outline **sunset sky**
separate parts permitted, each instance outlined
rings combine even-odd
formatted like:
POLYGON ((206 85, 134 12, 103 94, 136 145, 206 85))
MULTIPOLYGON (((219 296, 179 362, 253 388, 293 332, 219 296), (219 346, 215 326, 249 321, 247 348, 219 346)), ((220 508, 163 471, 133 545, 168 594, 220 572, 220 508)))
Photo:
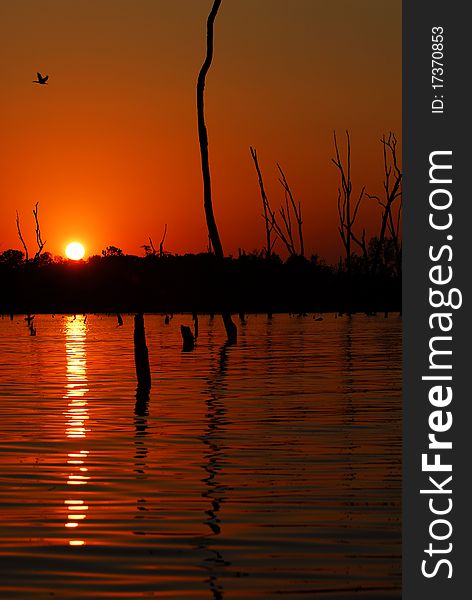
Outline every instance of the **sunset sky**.
MULTIPOLYGON (((19 210, 24 235, 34 255, 35 243, 32 209, 38 201, 45 250, 63 256, 68 242, 82 241, 88 256, 114 244, 127 253, 140 254, 150 235, 157 246, 166 222, 168 226, 166 250, 179 253, 205 251, 207 244, 196 120, 195 89, 197 76, 204 57, 206 19, 213 0, 14 0, 0 0, 0 66, 2 77, 0 96, 0 251, 21 247, 15 227, 15 211, 19 210), (50 76, 47 87, 32 83, 37 71, 50 76)), ((332 262, 341 254, 336 207, 338 174, 330 159, 333 155, 333 128, 343 142, 346 127, 351 132, 354 194, 365 184, 370 194, 381 194, 383 174, 381 135, 391 130, 401 134, 401 0, 223 0, 215 25, 215 57, 206 84, 206 106, 215 211, 226 254, 236 254, 239 247, 250 251, 264 246, 264 226, 258 185, 248 146, 257 149, 271 203, 275 209, 284 199, 274 163, 280 162, 296 198, 302 201, 307 254, 317 253, 332 262)), ((374 200, 367 202, 359 217, 370 236, 376 232, 380 211, 374 200)))

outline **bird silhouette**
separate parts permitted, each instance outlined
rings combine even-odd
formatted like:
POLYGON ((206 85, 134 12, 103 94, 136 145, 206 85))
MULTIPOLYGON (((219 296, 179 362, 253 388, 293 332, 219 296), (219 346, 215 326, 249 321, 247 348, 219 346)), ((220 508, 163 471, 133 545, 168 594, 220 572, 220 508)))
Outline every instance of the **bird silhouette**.
POLYGON ((34 80, 33 83, 36 83, 42 85, 46 85, 49 77, 48 75, 44 76, 41 75, 41 73, 37 72, 37 80, 34 80))

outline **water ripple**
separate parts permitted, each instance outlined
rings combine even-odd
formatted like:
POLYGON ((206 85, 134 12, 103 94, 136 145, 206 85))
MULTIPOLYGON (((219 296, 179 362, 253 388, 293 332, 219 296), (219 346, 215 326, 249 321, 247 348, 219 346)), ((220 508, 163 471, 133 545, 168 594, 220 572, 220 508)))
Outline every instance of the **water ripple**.
POLYGON ((145 316, 153 384, 149 402, 136 402, 132 316, 124 316, 124 326, 117 327, 115 318, 102 315, 52 317, 36 315, 37 337, 30 336, 22 318, 0 321, 0 351, 5 359, 0 366, 0 415, 3 425, 0 441, 1 568, 0 595, 6 598, 205 598, 224 599, 298 597, 343 599, 358 598, 400 598, 401 382, 401 320, 327 315, 321 323, 309 318, 249 316, 247 325, 240 328, 238 344, 227 348, 219 319, 201 318, 198 344, 194 353, 181 353, 180 323, 191 325, 189 316, 177 316, 166 326, 162 315, 145 316))

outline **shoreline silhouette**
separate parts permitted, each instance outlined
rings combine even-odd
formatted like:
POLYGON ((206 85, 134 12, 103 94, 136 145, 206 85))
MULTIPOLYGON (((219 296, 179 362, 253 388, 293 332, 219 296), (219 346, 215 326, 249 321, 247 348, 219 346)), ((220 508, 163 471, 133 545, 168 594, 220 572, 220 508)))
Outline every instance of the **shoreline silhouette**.
POLYGON ((241 253, 239 257, 220 259, 208 253, 140 257, 121 254, 113 256, 94 256, 85 261, 54 260, 44 252, 40 261, 25 262, 20 251, 6 251, 0 255, 0 278, 5 283, 0 301, 0 314, 65 313, 101 313, 154 312, 168 314, 179 312, 218 314, 225 310, 236 314, 288 312, 296 314, 330 312, 369 312, 401 311, 401 278, 393 267, 379 271, 374 276, 363 270, 362 263, 353 261, 350 274, 341 266, 330 266, 317 258, 292 257, 284 261, 274 254, 269 259, 256 253, 241 253))

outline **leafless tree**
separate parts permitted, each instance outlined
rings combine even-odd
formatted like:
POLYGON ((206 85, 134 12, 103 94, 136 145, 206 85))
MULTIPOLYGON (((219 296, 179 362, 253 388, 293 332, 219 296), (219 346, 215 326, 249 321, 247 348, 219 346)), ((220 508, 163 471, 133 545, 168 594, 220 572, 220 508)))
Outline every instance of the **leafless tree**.
POLYGON ((384 189, 384 198, 382 199, 375 195, 368 195, 369 198, 376 199, 382 208, 382 217, 378 242, 374 256, 372 267, 372 273, 375 274, 378 268, 381 257, 384 253, 386 237, 387 232, 391 237, 394 247, 398 273, 401 273, 401 247, 400 234, 402 207, 402 173, 398 163, 397 150, 397 140, 394 133, 389 132, 388 136, 383 135, 381 141, 383 147, 384 179, 383 185, 384 189), (398 208, 395 216, 394 212, 394 203, 398 199, 398 208))
POLYGON ((282 226, 277 220, 275 213, 272 213, 272 224, 275 232, 286 248, 290 256, 296 256, 297 254, 293 237, 293 233, 292 229, 290 211, 286 197, 285 199, 286 207, 282 205, 279 209, 279 214, 282 219, 282 226))
POLYGON ((167 224, 165 224, 163 235, 159 245, 159 256, 162 258, 164 255, 164 251, 163 247, 164 243, 167 233, 167 224))
POLYGON ((20 220, 19 215, 17 210, 16 212, 16 222, 18 234, 21 242, 25 251, 25 261, 27 262, 29 261, 29 257, 28 250, 26 244, 22 235, 20 224, 20 220))
POLYGON ((266 246, 264 250, 266 257, 270 258, 274 246, 278 236, 272 237, 274 229, 275 216, 270 206, 268 198, 266 194, 262 174, 258 162, 257 151, 251 145, 250 150, 257 174, 263 207, 263 216, 265 225, 266 237, 266 246))
POLYGON ((151 255, 156 256, 157 254, 157 252, 155 248, 151 237, 149 235, 149 241, 150 245, 149 246, 145 246, 145 250, 148 249, 148 253, 151 255))
MULTIPOLYGON (((208 135, 205 121, 204 102, 204 94, 206 77, 211 65, 213 57, 213 38, 214 22, 219 8, 221 4, 221 0, 214 0, 213 5, 208 17, 207 24, 206 51, 206 56, 198 76, 197 87, 197 109, 199 144, 200 146, 203 182, 204 207, 209 237, 215 256, 220 260, 224 260, 224 254, 213 210, 208 145, 208 135)), ((237 329, 232 320, 230 312, 226 309, 222 312, 222 316, 229 343, 235 343, 237 339, 237 329)))
MULTIPOLYGON (((34 220, 35 218, 36 234, 36 238, 38 249, 31 264, 34 264, 38 262, 45 243, 42 239, 38 213, 38 209, 39 203, 37 202, 33 210, 34 220)), ((20 220, 18 211, 16 211, 16 223, 18 235, 25 251, 25 259, 26 263, 29 263, 29 255, 27 247, 21 231, 20 220)), ((29 312, 25 318, 31 336, 36 336, 37 331, 33 323, 34 315, 33 316, 29 312)))
MULTIPOLYGON (((38 201, 33 209, 33 213, 35 221, 35 226, 36 240, 38 248, 35 254, 33 261, 38 261, 42 252, 46 242, 43 242, 41 232, 39 220, 38 211, 39 204, 38 201)), ((27 247, 21 231, 20 220, 18 211, 16 211, 16 222, 17 230, 20 240, 25 251, 25 261, 28 262, 29 260, 29 255, 27 247)))
POLYGON ((349 277, 351 273, 351 264, 352 242, 356 243, 362 251, 365 262, 368 256, 365 238, 365 228, 360 239, 355 233, 353 229, 365 191, 365 185, 362 189, 356 201, 352 199, 351 162, 351 149, 349 132, 346 129, 347 146, 345 164, 341 159, 337 142, 336 132, 334 132, 335 157, 332 161, 338 169, 341 179, 341 185, 338 189, 338 196, 337 203, 340 226, 339 224, 338 230, 346 253, 346 269, 349 277))
POLYGON ((42 240, 40 227, 38 215, 38 207, 39 203, 37 202, 34 209, 33 208, 33 213, 35 221, 36 233, 36 238, 38 249, 35 255, 34 259, 36 262, 39 258, 46 242, 43 242, 42 240))
POLYGON ((302 218, 301 203, 297 205, 294 199, 289 185, 282 169, 277 162, 277 167, 281 176, 279 180, 284 189, 285 199, 285 204, 280 207, 277 215, 272 209, 265 190, 263 179, 257 156, 256 150, 250 147, 251 155, 257 172, 260 190, 263 206, 263 217, 265 222, 266 234, 266 243, 265 254, 269 257, 278 238, 285 246, 290 256, 304 256, 304 245, 302 225, 302 218), (298 225, 299 251, 297 251, 296 244, 294 239, 293 224, 294 219, 298 225), (274 238, 271 234, 275 234, 274 238))
POLYGON ((159 252, 157 252, 156 248, 155 248, 151 237, 148 238, 149 240, 150 245, 148 247, 147 245, 143 246, 148 253, 149 254, 156 256, 157 255, 162 258, 165 254, 164 249, 164 244, 167 233, 167 224, 165 224, 164 229, 163 235, 160 242, 159 247, 159 252))
POLYGON ((277 162, 277 167, 281 176, 279 180, 284 189, 285 197, 285 210, 283 206, 280 210, 281 215, 293 247, 294 248, 292 229, 292 222, 291 213, 293 210, 293 215, 297 223, 300 250, 299 255, 303 257, 304 255, 304 243, 302 227, 303 222, 302 217, 301 202, 296 203, 291 190, 281 166, 277 162))

